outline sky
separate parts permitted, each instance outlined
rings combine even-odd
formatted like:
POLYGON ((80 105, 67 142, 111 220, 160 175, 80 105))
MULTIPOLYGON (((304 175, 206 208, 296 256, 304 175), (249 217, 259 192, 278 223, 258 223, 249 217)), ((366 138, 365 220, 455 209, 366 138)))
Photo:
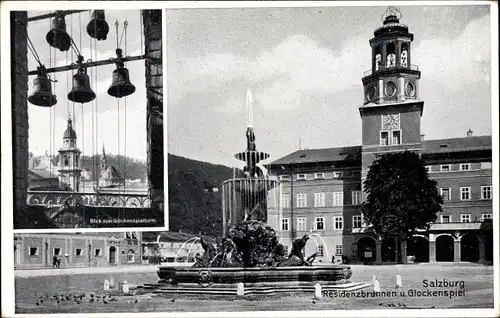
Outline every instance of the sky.
MULTIPOLYGON (((93 102, 83 104, 73 103, 67 99, 67 94, 72 88, 72 77, 75 71, 52 73, 51 78, 57 80, 52 87, 58 101, 55 106, 48 108, 28 104, 29 120, 29 151, 36 155, 47 154, 58 154, 57 150, 62 147, 62 137, 67 125, 68 116, 74 118, 73 126, 77 134, 77 146, 86 157, 101 152, 104 144, 107 153, 126 155, 141 160, 146 160, 146 95, 144 59, 124 64, 129 71, 131 83, 136 87, 135 93, 125 98, 118 99, 108 95, 107 90, 112 82, 112 72, 117 67, 113 64, 104 66, 87 68, 91 81, 91 87, 97 96, 93 102)), ((106 41, 93 40, 86 32, 87 25, 91 19, 91 11, 66 16, 66 29, 86 60, 105 60, 116 56, 116 32, 115 21, 119 21, 119 34, 121 38, 121 47, 126 57, 143 54, 143 32, 140 10, 117 11, 105 10, 105 16, 110 29, 106 41), (128 23, 126 36, 122 35, 125 19, 128 23)), ((46 40, 46 35, 50 28, 50 20, 46 19, 28 23, 28 34, 42 62, 46 67, 68 65, 76 62, 76 56, 71 49, 67 52, 62 52, 49 46, 46 40)), ((35 70, 38 64, 28 50, 28 70, 35 70)), ((49 13, 47 11, 30 11, 28 17, 49 13)), ((28 83, 30 90, 37 75, 29 76, 28 83)))
MULTIPOLYGON (((371 7, 248 8, 244 9, 167 9, 167 110, 168 152, 193 159, 233 166, 243 165, 232 156, 245 149, 246 110, 245 102, 247 88, 253 92, 254 125, 257 149, 271 154, 268 163, 301 148, 326 148, 361 144, 361 121, 358 109, 363 103, 362 73, 371 68, 371 49, 369 43, 375 29, 382 25, 381 17, 387 7, 371 7)), ((491 44, 489 7, 482 5, 468 6, 401 6, 402 17, 400 22, 407 25, 414 38, 411 63, 418 65, 421 72, 420 98, 425 102, 421 128, 426 139, 465 137, 468 129, 472 129, 475 135, 491 135, 491 86, 490 82, 491 44)))

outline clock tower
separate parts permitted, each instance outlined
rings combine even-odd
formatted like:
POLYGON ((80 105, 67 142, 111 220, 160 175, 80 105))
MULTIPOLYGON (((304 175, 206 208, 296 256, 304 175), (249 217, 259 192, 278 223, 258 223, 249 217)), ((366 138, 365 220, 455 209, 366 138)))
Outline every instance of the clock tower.
POLYGON ((421 139, 420 122, 424 103, 419 98, 418 82, 420 78, 420 72, 416 65, 411 64, 411 44, 413 40, 413 34, 409 33, 408 26, 399 22, 402 16, 400 11, 394 7, 389 7, 382 17, 382 26, 374 30, 374 36, 370 41, 372 55, 371 69, 366 71, 362 79, 364 90, 364 103, 359 109, 362 120, 362 176, 363 182, 372 163, 380 153, 409 150, 420 151, 422 143, 421 139))
POLYGON ((67 128, 64 133, 63 138, 63 147, 59 149, 59 187, 67 191, 78 192, 80 191, 81 176, 80 159, 80 151, 76 146, 77 135, 72 126, 72 121, 69 117, 67 123, 67 128))

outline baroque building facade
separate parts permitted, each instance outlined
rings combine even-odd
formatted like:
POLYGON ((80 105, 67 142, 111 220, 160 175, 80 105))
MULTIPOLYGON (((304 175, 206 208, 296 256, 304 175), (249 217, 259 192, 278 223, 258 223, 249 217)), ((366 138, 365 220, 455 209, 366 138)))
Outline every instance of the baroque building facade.
POLYGON ((142 232, 115 232, 111 233, 99 232, 89 232, 87 233, 18 233, 14 234, 14 261, 16 269, 32 269, 49 268, 53 267, 53 260, 55 258, 60 260, 59 268, 90 267, 96 267, 130 265, 140 265, 142 262, 142 232))
POLYGON ((421 74, 417 66, 411 64, 411 45, 413 38, 406 25, 400 23, 397 12, 388 12, 382 26, 376 29, 370 43, 372 54, 371 69, 365 73, 363 79, 364 101, 359 110, 362 122, 362 145, 347 147, 299 150, 272 162, 267 168, 281 180, 281 211, 269 211, 269 223, 277 229, 282 243, 291 247, 291 242, 312 230, 314 234, 306 247, 306 255, 318 251, 317 260, 321 262, 344 261, 356 263, 391 263, 397 261, 396 248, 398 238, 381 240, 363 220, 360 210, 364 197, 363 184, 371 164, 380 154, 399 151, 416 151, 425 162, 430 178, 437 181, 444 203, 436 221, 430 225, 429 230, 420 232, 403 244, 400 254, 402 259, 418 262, 453 261, 491 262, 493 257, 492 194, 492 145, 491 136, 474 136, 470 129, 465 137, 436 140, 425 140, 421 134, 421 118, 425 104, 419 97, 419 82, 421 74))

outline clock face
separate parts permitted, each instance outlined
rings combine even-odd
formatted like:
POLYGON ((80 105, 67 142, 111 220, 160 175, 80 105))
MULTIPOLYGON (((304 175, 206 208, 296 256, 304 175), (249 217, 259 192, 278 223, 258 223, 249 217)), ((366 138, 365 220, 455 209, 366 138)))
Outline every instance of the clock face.
POLYGON ((376 90, 375 86, 370 86, 367 91, 367 98, 370 102, 371 101, 375 98, 376 94, 376 90))
POLYGON ((396 94, 397 90, 397 88, 394 82, 391 81, 387 83, 385 87, 385 95, 388 97, 392 97, 396 94))
POLYGON ((384 130, 399 129, 400 125, 400 118, 399 114, 387 114, 382 116, 382 126, 384 130))
POLYGON ((416 92, 415 86, 412 82, 408 82, 406 85, 405 89, 406 91, 406 95, 410 97, 414 97, 416 92))

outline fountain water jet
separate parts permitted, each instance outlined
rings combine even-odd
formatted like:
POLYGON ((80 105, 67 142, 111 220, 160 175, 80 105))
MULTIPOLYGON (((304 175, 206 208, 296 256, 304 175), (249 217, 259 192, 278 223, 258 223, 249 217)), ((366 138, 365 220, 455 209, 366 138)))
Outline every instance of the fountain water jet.
POLYGON ((310 238, 311 236, 316 244, 317 250, 319 245, 317 241, 314 237, 318 237, 321 241, 322 242, 322 246, 324 246, 323 253, 324 251, 324 258, 325 256, 326 260, 329 260, 329 256, 328 247, 326 243, 322 237, 322 236, 317 233, 313 233, 309 234, 309 236, 310 238))
POLYGON ((179 257, 179 253, 181 250, 185 250, 187 243, 191 242, 191 244, 189 249, 187 252, 186 258, 185 262, 187 262, 188 257, 189 259, 189 254, 193 245, 197 240, 201 240, 201 238, 199 237, 192 237, 185 241, 179 248, 176 254, 175 261, 176 259, 176 262, 179 257))

